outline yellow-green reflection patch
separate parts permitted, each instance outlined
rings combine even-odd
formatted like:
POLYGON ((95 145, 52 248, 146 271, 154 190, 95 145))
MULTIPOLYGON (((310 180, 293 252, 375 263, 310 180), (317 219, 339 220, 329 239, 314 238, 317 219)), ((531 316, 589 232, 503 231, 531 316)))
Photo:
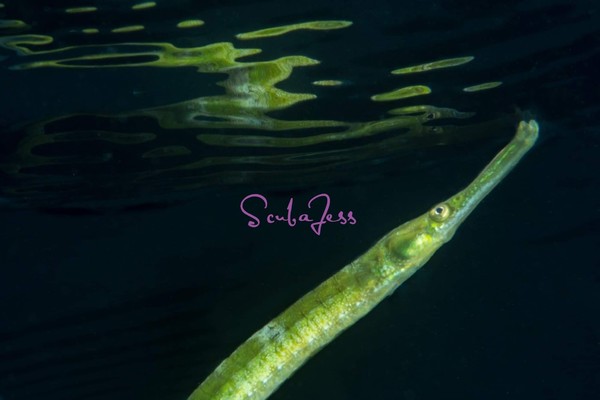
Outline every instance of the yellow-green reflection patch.
MULTIPOLYGON (((41 35, 21 35, 0 38, 0 46, 13 50, 22 55, 41 55, 72 52, 81 49, 89 50, 86 55, 46 60, 15 65, 10 68, 16 70, 53 67, 58 68, 73 68, 154 67, 170 68, 197 67, 199 72, 222 72, 231 67, 249 67, 249 64, 243 64, 235 61, 239 58, 260 53, 261 49, 235 49, 231 43, 226 42, 216 43, 200 47, 186 48, 180 48, 168 43, 120 43, 109 45, 95 45, 75 46, 43 51, 33 51, 27 46, 53 43, 52 37, 41 35), (108 48, 112 49, 113 53, 105 51, 108 48), (131 60, 139 57, 139 61, 131 60)), ((293 66, 315 65, 318 61, 302 57, 288 57, 276 62, 283 64, 272 69, 279 69, 290 72, 291 63, 297 63, 293 66)), ((264 61, 263 66, 269 64, 264 61)))
MULTIPOLYGON (((0 37, 0 47, 15 51, 19 55, 28 55, 53 52, 51 51, 53 50, 36 52, 31 50, 26 46, 38 46, 50 44, 53 42, 53 38, 45 35, 16 35, 14 36, 10 36, 0 37)), ((14 66, 10 69, 20 69, 20 66, 14 66)))
POLYGON ((282 26, 264 29, 246 33, 237 34, 236 37, 241 40, 246 40, 270 37, 278 36, 298 30, 332 30, 345 28, 353 24, 351 21, 337 20, 332 20, 328 21, 315 21, 293 24, 282 26))
POLYGON ((24 21, 18 20, 0 20, 0 29, 18 29, 27 28, 28 26, 24 21))
MULTIPOLYGON (((315 94, 305 93, 291 93, 278 88, 276 84, 288 78, 295 67, 315 65, 318 61, 302 56, 290 56, 270 61, 249 63, 237 63, 233 66, 220 71, 229 75, 228 79, 218 84, 226 89, 225 95, 196 98, 192 100, 167 106, 141 111, 143 115, 155 116, 161 127, 171 129, 194 128, 241 128, 270 130, 295 129, 307 127, 314 127, 314 121, 279 121, 266 116, 266 112, 287 108, 299 102, 316 98, 315 94)), ((321 127, 322 121, 318 121, 321 127)))
POLYGON ((467 87, 462 90, 465 92, 475 92, 480 91, 487 90, 498 87, 498 86, 502 85, 502 82, 498 81, 493 81, 495 82, 489 82, 476 85, 467 87))
POLYGON ((455 118, 460 119, 469 118, 475 115, 475 112, 461 112, 452 108, 443 108, 430 105, 415 105, 406 107, 396 108, 388 111, 389 114, 396 115, 425 115, 427 120, 447 118, 455 118))
POLYGON ((435 119, 454 118, 454 110, 438 108, 436 113, 429 115, 405 116, 394 117, 381 120, 358 123, 348 123, 338 122, 339 126, 346 126, 346 130, 341 132, 335 132, 299 137, 288 137, 245 135, 201 134, 197 136, 198 140, 207 145, 234 147, 260 147, 283 148, 292 148, 364 138, 372 136, 389 131, 405 130, 401 137, 407 140, 414 136, 418 136, 426 132, 439 133, 436 129, 440 127, 424 127, 424 123, 435 119))
POLYGON ((133 11, 134 10, 140 10, 152 8, 156 6, 156 2, 144 2, 142 3, 136 4, 131 7, 133 11))
POLYGON ((133 145, 145 143, 155 140, 157 138, 157 134, 144 132, 138 133, 103 131, 82 131, 66 132, 43 136, 49 138, 48 143, 70 142, 89 141, 95 141, 99 140, 122 145, 133 145))
POLYGON ((99 30, 95 28, 84 28, 86 29, 82 29, 82 33, 87 34, 95 34, 99 33, 99 30))
MULTIPOLYGON (((337 121, 295 113, 296 119, 284 119, 287 113, 271 113, 317 97, 311 93, 295 93, 283 89, 279 83, 289 78, 297 67, 316 66, 320 61, 300 55, 289 55, 273 60, 239 59, 260 52, 257 48, 236 48, 229 42, 207 44, 201 47, 177 47, 171 43, 115 40, 111 42, 45 46, 53 41, 52 36, 11 34, 0 37, 0 46, 24 55, 13 69, 42 68, 193 68, 200 73, 219 74, 221 93, 203 93, 204 86, 199 86, 199 92, 179 102, 107 114, 67 115, 29 125, 23 131, 24 135, 10 156, 4 149, 0 158, 0 170, 10 174, 18 182, 7 188, 0 188, 0 195, 9 192, 30 202, 67 194, 69 199, 87 195, 82 181, 112 185, 115 170, 123 184, 160 192, 219 184, 251 183, 282 184, 327 181, 348 172, 343 168, 332 168, 360 161, 379 162, 382 157, 438 145, 489 135, 490 130, 465 124, 457 126, 427 123, 438 118, 465 118, 471 114, 433 106, 414 106, 394 109, 384 118, 359 122, 337 121), (155 133, 136 132, 141 128, 155 133)), ((262 31, 266 38, 298 29, 337 29, 351 24, 343 21, 319 21, 262 31)), ((374 96, 374 100, 391 100, 426 94, 432 91, 426 86, 413 86, 374 96)), ((336 86, 350 83, 344 80, 324 79, 312 83, 317 86, 336 86)), ((173 20, 172 27, 180 21, 179 27, 201 26, 198 22, 182 21, 195 15, 189 15, 173 20)), ((137 23, 133 20, 107 28, 100 28, 100 32, 131 31, 118 26, 137 23)), ((75 26, 79 32, 98 33, 94 23, 75 26)), ((336 74, 320 74, 319 78, 344 78, 336 74)), ((335 89, 318 89, 311 85, 306 91, 322 92, 335 89)), ((143 0, 124 3, 131 14, 132 5, 143 0)), ((384 110, 404 104, 390 102, 384 110)))
POLYGON ((167 146, 158 148, 145 152, 142 156, 142 158, 153 158, 174 157, 179 156, 190 155, 191 151, 187 147, 179 145, 174 145, 172 146, 167 146))
POLYGON ((139 133, 104 131, 96 130, 63 132, 50 135, 44 134, 45 124, 53 121, 51 120, 45 123, 35 124, 31 126, 28 135, 23 138, 19 145, 19 150, 15 155, 22 161, 16 164, 0 164, 0 169, 8 173, 18 174, 24 168, 32 168, 41 166, 79 164, 96 164, 110 162, 111 158, 111 154, 105 154, 93 156, 74 155, 52 156, 37 155, 34 149, 47 145, 73 142, 100 141, 121 145, 138 145, 152 141, 156 139, 157 135, 152 133, 139 133))
POLYGON ((388 111, 389 114, 396 115, 405 115, 418 114, 425 113, 437 108, 437 107, 429 105, 415 105, 411 106, 403 107, 393 109, 388 111))
POLYGON ((85 7, 77 7, 69 8, 65 9, 65 12, 69 14, 88 13, 92 12, 96 12, 98 10, 97 7, 89 6, 85 7))
POLYGON ((204 21, 197 19, 193 20, 190 20, 182 21, 177 24, 177 27, 182 29, 199 27, 204 25, 204 21))
POLYGON ((390 101, 407 98, 424 95, 431 93, 431 89, 429 87, 421 85, 414 85, 416 86, 411 86, 397 89, 392 91, 372 96, 371 99, 374 101, 390 101))
POLYGON ((312 82, 313 85, 318 86, 339 86, 343 84, 343 82, 339 80, 320 80, 312 82))
POLYGON ((6 6, 2 3, 0 3, 0 8, 4 8, 6 6))
POLYGON ((436 61, 413 66, 403 68, 392 71, 392 74, 407 74, 423 72, 431 70, 453 67, 465 64, 473 60, 475 58, 471 56, 466 57, 454 58, 440 60, 436 61))
POLYGON ((142 25, 131 25, 133 26, 128 26, 117 28, 111 30, 112 33, 126 33, 140 31, 145 29, 146 28, 142 25))

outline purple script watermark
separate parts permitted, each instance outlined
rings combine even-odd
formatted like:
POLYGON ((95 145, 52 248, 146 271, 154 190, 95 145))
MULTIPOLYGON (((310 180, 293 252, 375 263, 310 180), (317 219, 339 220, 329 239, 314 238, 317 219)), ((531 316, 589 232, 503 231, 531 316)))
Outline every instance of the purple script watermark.
MULTIPOLYGON (((317 208, 316 204, 318 199, 324 199, 324 204, 318 218, 314 218, 307 213, 300 214, 297 219, 293 213, 294 197, 290 198, 286 209, 287 211, 286 215, 280 215, 272 213, 267 214, 265 219, 268 224, 274 224, 278 222, 286 222, 290 227, 294 227, 299 223, 310 223, 310 227, 316 235, 320 235, 322 226, 328 223, 338 223, 341 225, 355 225, 357 221, 354 216, 352 211, 345 212, 339 211, 336 218, 329 212, 331 201, 329 194, 321 193, 311 198, 307 204, 309 209, 317 208)), ((243 214, 250 218, 247 225, 251 228, 258 228, 261 224, 261 219, 247 210, 247 205, 254 203, 262 204, 264 209, 268 209, 268 202, 267 198, 260 194, 251 194, 241 199, 240 208, 243 214)))

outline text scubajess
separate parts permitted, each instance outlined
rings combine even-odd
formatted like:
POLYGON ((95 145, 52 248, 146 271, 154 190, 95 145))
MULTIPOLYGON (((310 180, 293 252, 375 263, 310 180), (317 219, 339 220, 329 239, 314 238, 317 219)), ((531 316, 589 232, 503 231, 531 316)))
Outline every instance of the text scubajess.
POLYGON ((243 198, 240 204, 240 208, 243 214, 249 218, 248 225, 251 228, 258 228, 262 222, 273 224, 284 222, 293 227, 300 223, 309 223, 312 230, 316 235, 320 235, 323 226, 327 223, 337 223, 341 225, 355 225, 357 221, 352 211, 345 212, 340 210, 335 216, 330 211, 331 199, 329 195, 325 193, 317 194, 308 201, 307 205, 311 212, 303 213, 296 217, 293 209, 294 205, 294 198, 290 197, 285 214, 269 213, 262 219, 254 213, 247 211, 262 205, 262 209, 267 209, 269 205, 266 197, 260 194, 254 193, 243 198))

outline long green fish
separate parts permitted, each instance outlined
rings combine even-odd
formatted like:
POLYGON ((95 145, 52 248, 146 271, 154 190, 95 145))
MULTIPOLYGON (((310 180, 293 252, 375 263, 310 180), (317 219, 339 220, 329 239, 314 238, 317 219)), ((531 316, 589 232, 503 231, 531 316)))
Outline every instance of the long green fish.
POLYGON ((426 263, 436 250, 451 239, 459 226, 483 199, 509 172, 534 144, 538 136, 539 127, 535 120, 520 123, 515 136, 485 168, 469 186, 447 200, 436 205, 425 214, 396 228, 381 239, 363 255, 345 267, 307 294, 253 335, 218 366, 214 372, 192 393, 188 400, 264 400, 270 395, 307 360, 338 335, 365 315, 426 263))

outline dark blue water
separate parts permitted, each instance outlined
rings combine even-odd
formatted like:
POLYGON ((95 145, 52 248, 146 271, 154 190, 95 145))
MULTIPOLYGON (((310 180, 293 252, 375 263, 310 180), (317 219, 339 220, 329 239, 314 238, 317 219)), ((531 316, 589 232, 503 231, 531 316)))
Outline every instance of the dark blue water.
MULTIPOLYGON (((149 116, 125 116, 130 112, 224 93, 216 84, 228 75, 198 73, 195 68, 15 68, 26 62, 57 58, 56 53, 28 56, 0 46, 0 399, 134 399, 159 400, 184 399, 237 346, 302 295, 365 251, 385 233, 463 188, 510 138, 519 118, 537 118, 541 127, 540 141, 427 265, 369 314, 314 357, 274 394, 272 399, 594 399, 600 392, 599 156, 598 79, 600 32, 599 6, 593 1, 418 2, 388 1, 308 1, 293 3, 270 1, 158 1, 156 8, 134 13, 127 1, 88 2, 109 11, 72 16, 63 9, 83 4, 75 1, 45 2, 3 0, 0 19, 26 21, 27 30, 0 28, 0 41, 25 33, 53 36, 49 49, 102 44, 101 54, 121 52, 118 43, 168 42, 186 48, 231 41, 236 47, 263 49, 247 61, 266 61, 296 54, 320 60, 321 65, 298 68, 277 87, 290 92, 316 93, 319 98, 267 114, 281 120, 381 121, 389 108, 424 103, 478 113, 470 120, 433 121, 456 135, 442 139, 412 138, 410 147, 376 145, 401 133, 401 129, 353 142, 327 143, 299 150, 320 153, 358 146, 351 163, 331 165, 324 159, 309 165, 214 165, 201 174, 187 170, 155 173, 181 165, 177 158, 150 159, 140 156, 152 148, 142 144, 126 146, 92 137, 90 132, 155 133, 161 146, 186 146, 190 151, 186 163, 209 157, 282 156, 295 149, 202 147, 196 138, 198 133, 303 136, 302 131, 167 128, 149 116), (334 210, 353 210, 357 225, 327 224, 318 237, 306 226, 269 225, 250 230, 239 203, 249 193, 265 194, 272 210, 283 213, 291 196, 300 211, 316 193, 329 193, 334 210), (327 32, 301 31, 269 39, 240 42, 234 34, 296 22, 332 19, 354 21, 351 28, 327 32), (402 77, 389 75, 393 69, 438 59, 474 55, 476 60, 464 66, 402 77), (383 105, 368 100, 371 95, 418 83, 432 87, 432 95, 383 105), (49 135, 76 131, 77 140, 41 145, 30 153, 23 150, 41 120, 49 135), (502 87, 475 93, 463 93, 464 86, 502 80, 502 87), (195 30, 175 29, 177 21, 200 18, 206 25, 195 30), (115 35, 110 29, 142 23, 145 31, 115 35), (318 79, 341 79, 343 84, 332 89, 310 85, 318 79), (77 157, 39 166, 35 157, 77 157), (82 36, 79 29, 95 26, 100 35, 82 36)), ((89 55, 90 47, 82 47, 69 56, 89 55)))

